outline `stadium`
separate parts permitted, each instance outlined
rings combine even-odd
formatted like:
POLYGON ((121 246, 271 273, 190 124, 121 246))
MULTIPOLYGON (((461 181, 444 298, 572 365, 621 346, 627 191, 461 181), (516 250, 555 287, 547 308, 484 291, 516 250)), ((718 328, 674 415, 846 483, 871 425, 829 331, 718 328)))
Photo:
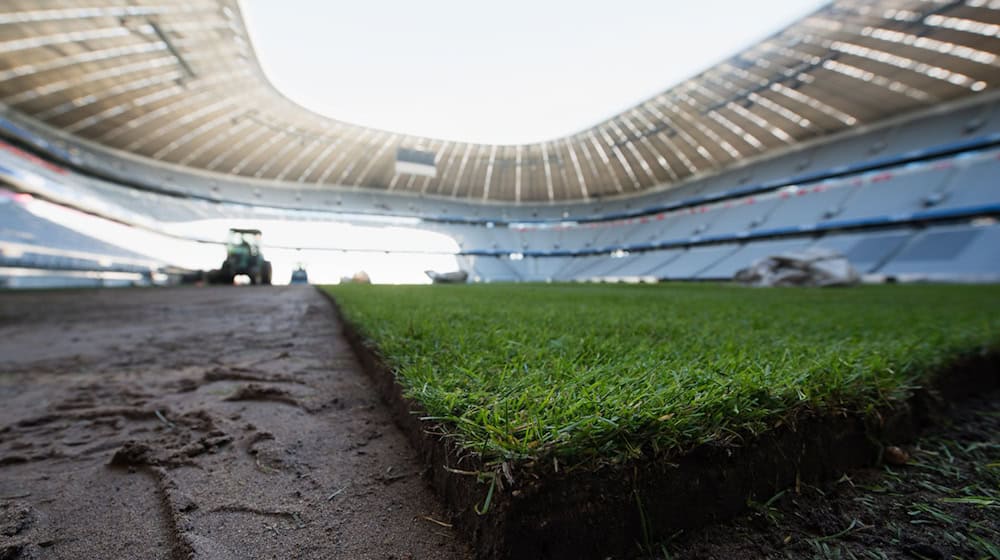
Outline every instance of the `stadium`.
POLYGON ((246 2, 235 0, 10 0, 0 10, 0 558, 1000 558, 1000 93, 1000 0, 832 0, 793 20, 616 113, 565 135, 529 142, 487 143, 406 132, 325 116, 285 94, 265 70, 246 2))

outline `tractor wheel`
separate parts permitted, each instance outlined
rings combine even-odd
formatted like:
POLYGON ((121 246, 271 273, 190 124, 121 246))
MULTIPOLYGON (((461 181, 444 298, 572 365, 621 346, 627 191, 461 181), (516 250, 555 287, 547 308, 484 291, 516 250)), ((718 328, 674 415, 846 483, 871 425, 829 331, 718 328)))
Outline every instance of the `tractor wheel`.
POLYGON ((266 285, 272 285, 272 267, 270 261, 265 261, 262 268, 261 279, 261 284, 266 285))
POLYGON ((217 285, 232 285, 234 280, 234 275, 228 263, 229 262, 224 262, 218 270, 209 272, 209 283, 217 285))

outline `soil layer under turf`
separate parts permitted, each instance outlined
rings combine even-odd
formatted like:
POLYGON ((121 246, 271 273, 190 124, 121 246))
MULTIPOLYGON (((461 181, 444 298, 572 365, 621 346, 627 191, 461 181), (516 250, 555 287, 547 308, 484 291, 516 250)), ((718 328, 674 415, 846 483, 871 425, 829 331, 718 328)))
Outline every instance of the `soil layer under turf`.
POLYGON ((482 557, 586 557, 631 555, 676 532, 726 518, 789 487, 836 478, 848 468, 880 462, 884 443, 910 440, 941 400, 997 386, 996 354, 1000 341, 1000 286, 877 286, 846 290, 751 290, 727 286, 523 286, 345 287, 330 288, 349 324, 348 337, 432 467, 435 483, 482 557))
POLYGON ((968 398, 926 429, 922 438, 903 448, 909 459, 903 464, 856 470, 817 485, 798 484, 784 488, 765 500, 750 503, 746 515, 696 531, 679 531, 655 546, 649 560, 693 558, 708 559, 767 558, 890 559, 1000 558, 1000 393, 994 392, 968 398))

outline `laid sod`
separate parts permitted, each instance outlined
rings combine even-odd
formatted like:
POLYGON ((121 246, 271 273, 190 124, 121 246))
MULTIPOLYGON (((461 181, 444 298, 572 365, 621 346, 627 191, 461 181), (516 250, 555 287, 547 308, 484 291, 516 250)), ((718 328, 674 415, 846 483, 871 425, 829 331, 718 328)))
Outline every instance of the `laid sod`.
POLYGON ((707 442, 726 442, 768 431, 806 412, 870 412, 905 397, 960 359, 1000 351, 1000 286, 898 285, 835 289, 755 289, 718 285, 493 285, 382 287, 347 285, 326 288, 338 302, 346 319, 372 341, 407 393, 467 451, 479 454, 485 463, 553 458, 568 465, 623 461, 643 456, 677 453, 707 442))

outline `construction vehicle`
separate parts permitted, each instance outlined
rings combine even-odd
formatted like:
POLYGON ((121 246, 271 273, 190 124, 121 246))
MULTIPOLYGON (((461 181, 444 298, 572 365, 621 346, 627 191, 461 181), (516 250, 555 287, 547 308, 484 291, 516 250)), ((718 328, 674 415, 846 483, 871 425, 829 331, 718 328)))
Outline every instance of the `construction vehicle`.
POLYGON ((298 264, 296 269, 291 274, 290 284, 309 284, 308 276, 307 272, 302 264, 298 264))
POLYGON ((270 262, 265 260, 261 252, 261 231, 256 229, 240 229, 234 228, 229 230, 229 234, 226 246, 227 252, 227 257, 218 271, 212 271, 211 278, 212 283, 221 284, 232 284, 237 275, 246 275, 250 280, 250 284, 257 285, 270 285, 272 268, 270 262))

